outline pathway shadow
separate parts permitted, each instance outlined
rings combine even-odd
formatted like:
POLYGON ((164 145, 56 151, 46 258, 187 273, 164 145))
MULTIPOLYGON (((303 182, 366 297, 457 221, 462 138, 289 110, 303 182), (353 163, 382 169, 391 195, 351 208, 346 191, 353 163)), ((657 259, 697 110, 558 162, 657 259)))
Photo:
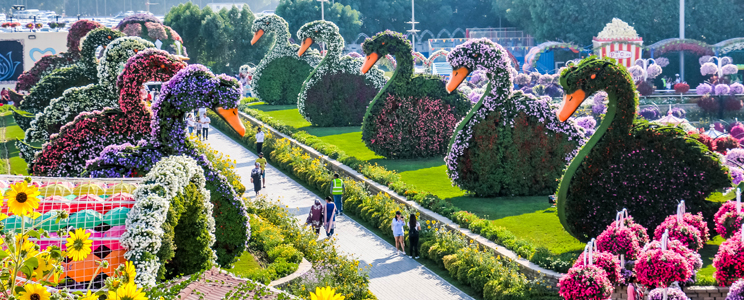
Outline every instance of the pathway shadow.
POLYGON ((377 278, 382 278, 397 274, 403 273, 422 267, 422 265, 417 262, 406 262, 401 260, 409 259, 408 257, 398 256, 390 256, 383 258, 377 259, 371 262, 372 265, 380 270, 384 270, 387 272, 370 272, 370 279, 377 278))

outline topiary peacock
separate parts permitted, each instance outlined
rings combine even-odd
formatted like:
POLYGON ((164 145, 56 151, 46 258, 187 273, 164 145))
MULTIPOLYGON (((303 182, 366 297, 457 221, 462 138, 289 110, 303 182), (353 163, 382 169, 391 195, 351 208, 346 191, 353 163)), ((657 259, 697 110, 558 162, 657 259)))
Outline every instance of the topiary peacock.
POLYGON ((107 146, 98 157, 87 162, 88 176, 107 178, 143 176, 159 161, 166 156, 188 155, 194 158, 204 170, 207 188, 211 193, 211 200, 215 207, 214 214, 217 227, 215 249, 218 255, 218 261, 223 267, 231 264, 234 258, 242 254, 246 242, 250 236, 250 229, 245 209, 241 199, 224 176, 215 169, 205 155, 199 152, 191 141, 187 139, 185 114, 199 108, 208 107, 213 109, 223 116, 227 116, 226 120, 242 135, 245 131, 241 122, 237 119, 236 108, 240 99, 240 85, 236 79, 223 75, 215 76, 203 65, 190 65, 180 71, 169 81, 163 85, 161 97, 152 104, 153 117, 151 124, 152 131, 148 138, 139 142, 107 146))
MULTIPOLYGON (((73 65, 55 70, 48 75, 43 77, 18 104, 18 108, 33 115, 42 111, 47 107, 52 99, 62 96, 63 92, 68 89, 74 87, 84 86, 98 81, 97 74, 97 65, 96 52, 99 46, 105 47, 115 39, 124 36, 121 32, 106 27, 93 30, 88 34, 83 42, 81 49, 81 59, 73 65)), ((15 112, 14 117, 18 125, 25 131, 30 127, 30 123, 35 119, 29 117, 25 117, 15 112)))
POLYGON ((252 91, 255 97, 268 104, 275 105, 295 105, 303 82, 321 59, 319 53, 314 50, 299 58, 296 54, 299 49, 298 45, 289 43, 290 35, 287 22, 277 15, 272 14, 257 18, 253 23, 254 36, 250 44, 254 44, 265 35, 269 35, 273 44, 267 54, 259 63, 254 72, 252 83, 252 91))
POLYGON ((327 127, 332 126, 350 126, 361 125, 368 104, 385 84, 385 79, 381 71, 375 68, 364 74, 360 71, 363 64, 361 59, 342 55, 344 40, 335 24, 327 21, 314 21, 304 25, 298 30, 297 35, 302 42, 298 55, 302 57, 314 42, 323 43, 327 46, 327 52, 323 59, 304 81, 298 100, 299 112, 311 123, 315 126, 327 127))
POLYGON ((560 182, 557 198, 557 212, 563 226, 571 235, 582 241, 586 241, 596 236, 615 219, 616 212, 625 208, 632 212, 635 221, 648 228, 655 228, 671 213, 675 211, 679 200, 685 200, 686 210, 693 213, 700 212, 710 221, 717 209, 717 204, 705 200, 707 196, 719 189, 732 186, 728 171, 704 145, 689 136, 681 128, 652 124, 636 117, 638 98, 633 81, 624 66, 616 64, 615 60, 591 57, 563 70, 560 81, 566 93, 562 107, 558 112, 558 118, 563 122, 571 116, 587 96, 599 91, 606 91, 609 101, 606 113, 600 126, 571 162, 560 182))
POLYGON ((484 70, 489 81, 485 92, 467 115, 458 125, 452 137, 447 154, 444 159, 447 166, 447 174, 456 186, 480 196, 517 195, 545 195, 554 191, 565 166, 577 150, 584 138, 583 132, 573 122, 563 123, 558 121, 550 105, 550 100, 536 98, 518 91, 514 91, 507 52, 500 46, 486 39, 478 39, 469 41, 457 47, 447 57, 454 70, 446 89, 453 92, 470 73, 479 70, 484 70))
POLYGON ((119 104, 117 108, 107 108, 101 111, 87 112, 81 113, 71 122, 62 127, 59 133, 51 136, 49 142, 45 143, 28 167, 31 174, 42 176, 67 177, 79 176, 85 169, 85 162, 98 156, 103 148, 108 145, 139 141, 149 135, 152 116, 149 108, 143 99, 140 90, 144 83, 150 81, 167 81, 178 71, 185 67, 184 63, 166 52, 154 49, 147 49, 129 59, 123 71, 118 77, 117 85, 120 91, 119 104))
POLYGON ((387 30, 365 41, 362 46, 367 57, 361 72, 366 73, 380 58, 390 54, 394 55, 398 65, 389 81, 379 92, 367 108, 362 127, 362 138, 369 149, 380 155, 390 158, 417 158, 443 155, 458 121, 466 115, 473 105, 461 92, 448 93, 440 77, 428 74, 413 74, 413 58, 411 44, 402 34, 387 30))
MULTIPOLYGON (((52 100, 48 106, 42 112, 37 114, 31 123, 31 127, 26 131, 25 143, 42 142, 48 141, 50 135, 58 132, 63 125, 71 121, 81 112, 100 110, 106 107, 117 107, 119 96, 119 90, 116 85, 117 76, 121 71, 129 58, 148 48, 155 48, 152 43, 138 37, 122 37, 115 40, 105 49, 98 65, 98 79, 97 84, 92 84, 82 87, 69 89, 60 97, 52 100)), ((23 157, 27 162, 33 160, 33 156, 23 157)))

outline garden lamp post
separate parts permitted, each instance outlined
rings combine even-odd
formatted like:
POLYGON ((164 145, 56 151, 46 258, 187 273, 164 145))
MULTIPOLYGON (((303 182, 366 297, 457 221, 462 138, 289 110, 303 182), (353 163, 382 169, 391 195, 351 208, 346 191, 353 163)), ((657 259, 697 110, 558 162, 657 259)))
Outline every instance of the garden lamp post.
MULTIPOLYGON (((680 0, 679 26, 679 38, 682 40, 686 39, 685 38, 685 15, 684 17, 685 11, 684 7, 685 5, 685 0, 680 0)), ((682 83, 684 80, 684 52, 680 50, 680 79, 682 83)))
POLYGON ((315 0, 318 1, 321 3, 321 18, 324 22, 325 21, 324 16, 324 2, 330 2, 327 0, 315 0))
POLYGON ((412 37, 412 41, 413 51, 416 52, 416 38, 415 40, 416 34, 420 31, 415 29, 415 24, 420 23, 415 21, 415 15, 414 0, 411 0, 412 8, 412 17, 410 22, 405 22, 411 24, 412 28, 413 29, 407 31, 410 32, 412 37))

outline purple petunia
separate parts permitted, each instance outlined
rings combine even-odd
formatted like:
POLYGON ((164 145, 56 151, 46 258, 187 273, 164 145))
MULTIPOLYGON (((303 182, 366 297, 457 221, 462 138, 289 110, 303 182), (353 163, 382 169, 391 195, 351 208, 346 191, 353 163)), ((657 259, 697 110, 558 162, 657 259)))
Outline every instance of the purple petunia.
POLYGON ((729 94, 729 86, 725 84, 717 84, 714 89, 716 95, 724 95, 729 94))
POLYGON ((599 92, 594 95, 593 100, 593 106, 592 110, 594 115, 605 114, 607 109, 607 108, 603 101, 607 98, 607 93, 605 92, 599 92))
POLYGON ((696 94, 698 95, 702 95, 709 94, 712 92, 712 88, 710 84, 704 83, 702 83, 698 85, 696 89, 696 94))
POLYGON ((729 292, 725 300, 744 300, 744 280, 739 280, 734 283, 730 286, 729 292))
MULTIPOLYGON (((667 300, 689 300, 689 299, 684 292, 677 288, 667 288, 667 300)), ((663 300, 664 288, 657 288, 650 291, 648 299, 651 300, 663 300)))

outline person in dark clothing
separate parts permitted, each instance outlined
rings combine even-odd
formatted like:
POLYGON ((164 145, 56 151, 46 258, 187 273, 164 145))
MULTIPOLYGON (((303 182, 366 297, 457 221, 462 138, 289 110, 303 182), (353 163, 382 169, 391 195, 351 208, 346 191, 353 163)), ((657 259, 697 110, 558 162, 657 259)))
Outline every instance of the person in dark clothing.
POLYGON ((251 172, 251 181, 254 185, 254 190, 256 193, 256 195, 258 195, 262 185, 261 174, 262 174, 259 163, 255 163, 255 167, 251 172))
POLYGON ((331 197, 327 195, 326 199, 325 218, 325 226, 327 237, 331 237, 334 233, 335 229, 336 207, 331 197))
POLYGON ((311 206, 309 214, 305 224, 311 225, 316 235, 319 235, 320 229, 324 222, 324 211, 325 207, 322 205, 320 200, 316 199, 315 204, 311 206))
POLYGON ((419 258, 419 248, 418 244, 419 240, 419 233, 421 229, 419 222, 417 222, 416 215, 411 212, 409 220, 409 241, 410 249, 409 253, 410 255, 409 257, 417 259, 419 258))

